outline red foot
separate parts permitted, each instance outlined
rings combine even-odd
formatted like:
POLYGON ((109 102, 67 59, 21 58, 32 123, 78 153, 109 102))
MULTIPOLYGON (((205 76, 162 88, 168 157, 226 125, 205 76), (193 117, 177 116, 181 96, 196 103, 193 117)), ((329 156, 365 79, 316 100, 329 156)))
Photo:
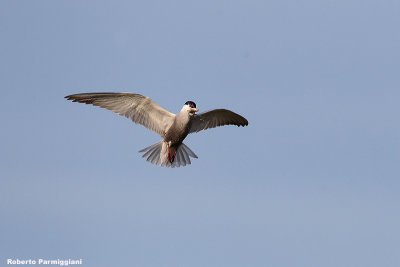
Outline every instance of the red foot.
POLYGON ((171 164, 172 163, 173 163, 174 160, 177 152, 175 149, 174 155, 173 155, 171 160, 170 149, 168 146, 168 158, 171 164))

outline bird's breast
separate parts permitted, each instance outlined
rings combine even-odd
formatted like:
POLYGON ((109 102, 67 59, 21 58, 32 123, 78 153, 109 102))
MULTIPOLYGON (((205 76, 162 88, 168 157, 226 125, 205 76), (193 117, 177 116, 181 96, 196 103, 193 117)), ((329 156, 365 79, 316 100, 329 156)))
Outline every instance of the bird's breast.
POLYGON ((188 134, 190 129, 191 124, 191 120, 189 119, 184 120, 177 118, 171 126, 167 131, 164 137, 164 140, 173 144, 180 143, 183 141, 188 134))

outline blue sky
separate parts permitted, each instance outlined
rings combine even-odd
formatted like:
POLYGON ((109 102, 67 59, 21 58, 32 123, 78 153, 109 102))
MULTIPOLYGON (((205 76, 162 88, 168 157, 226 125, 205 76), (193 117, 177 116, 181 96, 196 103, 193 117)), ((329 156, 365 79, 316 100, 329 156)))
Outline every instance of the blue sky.
POLYGON ((0 70, 1 98, 0 207, 1 215, 0 266, 5 265, 6 258, 82 258, 85 266, 360 266, 399 266, 400 262, 400 180, 400 129, 399 124, 400 72, 400 3, 395 1, 153 1, 2 1, 0 5, 0 70), (187 100, 194 100, 201 111, 219 107, 229 108, 249 119, 249 126, 244 128, 229 126, 189 135, 185 142, 199 157, 190 166, 174 169, 156 167, 143 160, 137 151, 160 140, 156 134, 109 111, 67 101, 63 97, 68 94, 95 91, 127 91, 147 95, 171 112, 177 112, 187 100))

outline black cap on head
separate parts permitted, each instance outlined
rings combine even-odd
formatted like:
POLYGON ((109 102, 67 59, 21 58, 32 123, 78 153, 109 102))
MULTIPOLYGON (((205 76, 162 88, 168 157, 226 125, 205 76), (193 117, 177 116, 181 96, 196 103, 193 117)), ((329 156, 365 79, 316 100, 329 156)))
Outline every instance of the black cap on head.
POLYGON ((192 101, 188 101, 184 104, 187 105, 188 105, 193 108, 196 108, 196 104, 192 101))

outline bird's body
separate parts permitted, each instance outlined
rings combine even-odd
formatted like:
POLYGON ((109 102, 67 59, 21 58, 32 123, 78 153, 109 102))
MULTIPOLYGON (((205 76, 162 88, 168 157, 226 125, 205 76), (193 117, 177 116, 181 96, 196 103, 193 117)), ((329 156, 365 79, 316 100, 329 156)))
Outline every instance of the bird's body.
POLYGON ((164 109, 148 97, 139 94, 127 93, 84 93, 66 96, 65 98, 74 102, 79 102, 93 105, 103 107, 130 118, 133 122, 141 124, 159 134, 162 138, 162 140, 138 152, 144 152, 143 156, 151 163, 165 167, 179 167, 191 164, 190 157, 197 158, 197 155, 188 147, 183 142, 189 133, 197 132, 206 129, 224 125, 233 124, 239 126, 244 126, 248 125, 248 121, 243 117, 231 111, 224 109, 215 109, 199 114, 195 114, 198 110, 195 103, 191 101, 187 101, 180 111, 176 115, 164 109))
POLYGON ((186 137, 189 133, 189 131, 191 127, 192 121, 192 117, 188 116, 187 117, 187 112, 183 111, 184 112, 180 111, 182 112, 177 113, 174 120, 172 124, 167 130, 163 138, 167 142, 172 143, 170 144, 175 146, 180 144, 186 137))

